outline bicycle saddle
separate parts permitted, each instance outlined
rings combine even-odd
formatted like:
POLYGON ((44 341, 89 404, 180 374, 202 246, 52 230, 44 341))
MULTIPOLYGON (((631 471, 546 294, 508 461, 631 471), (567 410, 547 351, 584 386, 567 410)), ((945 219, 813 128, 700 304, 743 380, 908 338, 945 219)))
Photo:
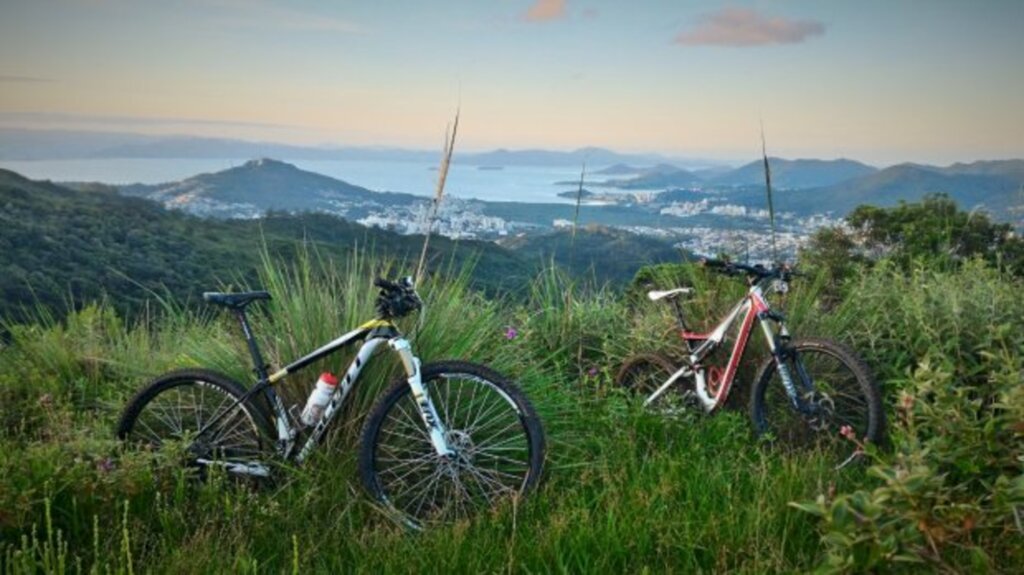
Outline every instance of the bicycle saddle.
POLYGON ((679 295, 687 295, 693 293, 693 288, 677 288, 672 290, 662 291, 650 291, 646 294, 651 301, 656 301, 665 298, 673 298, 679 295))
POLYGON ((203 292, 203 299, 207 302, 212 304, 219 305, 233 309, 242 309, 250 303, 254 301, 271 299, 270 293, 266 291, 254 291, 252 292, 229 293, 211 292, 203 292))

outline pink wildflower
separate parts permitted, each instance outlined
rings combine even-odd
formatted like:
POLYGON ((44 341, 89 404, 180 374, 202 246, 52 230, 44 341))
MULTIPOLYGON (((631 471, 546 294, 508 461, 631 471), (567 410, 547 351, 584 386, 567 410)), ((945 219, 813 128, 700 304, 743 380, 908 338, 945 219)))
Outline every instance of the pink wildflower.
POLYGON ((908 411, 912 409, 915 403, 915 399, 912 395, 908 394, 904 394, 900 399, 900 405, 904 410, 908 411))

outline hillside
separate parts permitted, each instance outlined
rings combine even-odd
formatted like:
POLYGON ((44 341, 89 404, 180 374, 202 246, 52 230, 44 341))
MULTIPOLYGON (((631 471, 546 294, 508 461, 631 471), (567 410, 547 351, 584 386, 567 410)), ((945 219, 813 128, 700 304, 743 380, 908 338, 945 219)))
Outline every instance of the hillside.
MULTIPOLYGON (((637 176, 627 179, 607 181, 605 185, 626 189, 686 188, 696 186, 722 188, 739 188, 764 185, 764 168, 761 159, 735 169, 727 170, 720 169, 702 170, 698 173, 669 166, 657 166, 636 172, 637 176)), ((778 188, 805 189, 831 185, 875 172, 875 168, 850 160, 819 160, 807 159, 789 160, 778 158, 770 158, 773 184, 778 188)))
POLYGON ((137 185, 120 187, 123 194, 148 198, 163 203, 166 207, 180 209, 197 214, 218 217, 255 217, 269 210, 310 211, 322 211, 355 218, 362 217, 371 209, 397 204, 407 205, 424 199, 409 194, 376 192, 319 174, 302 170, 288 163, 270 159, 250 160, 241 166, 214 173, 202 174, 177 182, 153 186, 137 185))
MULTIPOLYGON (((337 257, 368 246, 378 254, 397 258, 418 257, 423 239, 366 227, 325 214, 273 214, 265 219, 221 221, 197 218, 141 198, 124 197, 111 191, 76 191, 47 182, 34 182, 9 171, 0 170, 0 317, 22 317, 21 309, 39 302, 48 309, 65 309, 69 299, 76 304, 106 298, 120 311, 140 311, 153 293, 169 294, 179 301, 194 299, 200 292, 240 278, 252 278, 264 243, 273 253, 290 254, 300 243, 313 242, 325 257, 337 257)), ((461 241, 438 237, 431 241, 431 259, 437 263, 453 258, 459 267, 479 258, 474 275, 475 285, 488 290, 518 289, 534 274, 532 267, 514 254, 489 242, 461 241)))
POLYGON ((612 180, 605 184, 623 189, 654 189, 690 187, 703 183, 702 179, 689 171, 668 166, 658 166, 645 171, 636 177, 624 180, 612 180))
POLYGON ((789 197, 805 210, 814 211, 832 210, 836 213, 845 214, 858 205, 869 204, 880 206, 891 206, 903 201, 918 201, 927 194, 943 193, 948 195, 967 211, 979 206, 989 210, 997 219, 1006 220, 1008 208, 1024 204, 1020 191, 1024 178, 1024 173, 1016 174, 1011 170, 1005 170, 1005 166, 986 166, 976 163, 968 165, 955 165, 946 169, 908 164, 893 166, 872 174, 831 186, 805 192, 793 192, 789 197))
POLYGON ((561 230, 545 235, 524 236, 502 241, 501 245, 513 250, 523 259, 545 265, 552 261, 576 276, 593 277, 599 280, 623 284, 632 279, 640 265, 646 265, 680 261, 684 255, 682 251, 664 242, 651 238, 597 225, 590 225, 579 229, 574 239, 570 230, 561 230))
MULTIPOLYGON (((873 173, 878 170, 870 166, 856 161, 845 159, 829 160, 803 159, 789 160, 775 157, 769 159, 773 185, 778 188, 814 188, 833 185, 843 181, 873 173)), ((765 180, 763 160, 755 160, 736 169, 708 180, 709 184, 719 186, 744 186, 763 185, 765 180)))
POLYGON ((950 174, 975 175, 993 176, 1004 177, 1020 182, 1024 182, 1024 160, 1016 159, 1012 160, 977 161, 970 163, 956 163, 950 166, 938 169, 943 173, 950 174))

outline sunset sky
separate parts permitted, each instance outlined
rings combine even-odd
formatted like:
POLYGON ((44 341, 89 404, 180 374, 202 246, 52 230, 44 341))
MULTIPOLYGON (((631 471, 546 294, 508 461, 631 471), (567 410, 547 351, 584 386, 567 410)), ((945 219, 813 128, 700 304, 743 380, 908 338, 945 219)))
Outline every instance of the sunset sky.
POLYGON ((877 164, 911 161, 938 163, 1024 156, 1024 0, 646 2, 561 0, 327 2, 251 0, 23 0, 0 0, 0 126, 187 134, 294 143, 439 148, 450 116, 461 105, 459 149, 608 147, 620 151, 654 151, 683 156, 746 160, 759 152, 762 119, 772 153, 788 157, 849 157, 877 164))

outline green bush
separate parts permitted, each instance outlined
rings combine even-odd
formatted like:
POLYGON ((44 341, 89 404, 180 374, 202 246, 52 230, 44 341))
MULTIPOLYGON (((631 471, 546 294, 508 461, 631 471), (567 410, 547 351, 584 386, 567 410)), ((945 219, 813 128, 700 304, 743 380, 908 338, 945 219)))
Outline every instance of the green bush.
POLYGON ((859 310, 842 320, 877 369, 892 407, 891 450, 872 451, 871 473, 877 484, 834 497, 820 496, 815 502, 798 504, 800 508, 823 517, 826 570, 845 571, 891 570, 901 565, 910 573, 924 566, 941 571, 1000 571, 1011 565, 1024 566, 1024 516, 1024 373, 1024 318, 1016 305, 1021 284, 975 260, 957 273, 932 272, 920 266, 908 274, 893 266, 877 267, 851 286, 851 299, 843 305, 859 310))

